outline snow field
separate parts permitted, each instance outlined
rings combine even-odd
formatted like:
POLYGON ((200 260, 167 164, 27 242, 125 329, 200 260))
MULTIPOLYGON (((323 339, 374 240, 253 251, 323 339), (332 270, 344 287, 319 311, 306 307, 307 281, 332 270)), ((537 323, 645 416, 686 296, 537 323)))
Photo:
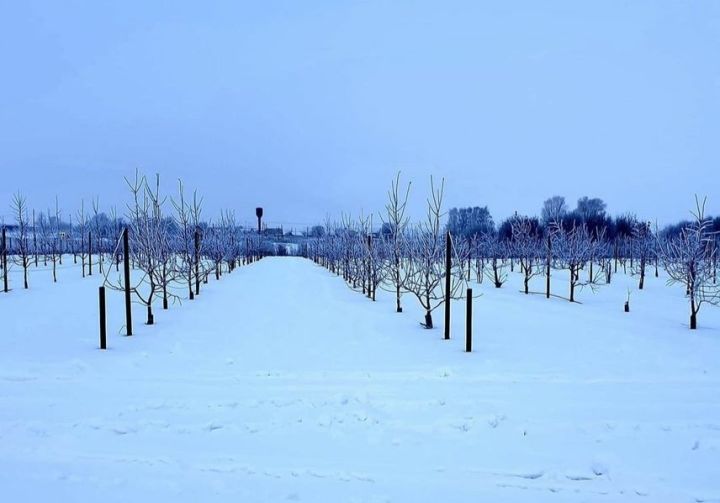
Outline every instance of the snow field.
MULTIPOLYGON (((145 326, 142 305, 134 309, 135 336, 123 337, 123 294, 108 290, 108 352, 97 350, 97 277, 81 279, 78 270, 61 270, 55 286, 47 274, 31 273, 31 290, 0 294, 0 479, 4 501, 375 501, 688 501, 720 501, 720 392, 719 363, 720 310, 706 307, 699 315, 699 331, 687 330, 687 306, 680 287, 666 287, 663 278, 648 277, 646 291, 631 293, 631 314, 621 312, 628 287, 636 288, 636 279, 619 274, 597 293, 580 292, 581 305, 518 292, 522 280, 517 274, 499 291, 486 282, 472 287, 483 294, 474 304, 474 353, 464 354, 464 301, 453 302, 453 340, 442 341, 442 311, 437 311, 435 331, 421 329, 422 312, 413 298, 404 295, 404 314, 395 314, 392 294, 383 292, 375 303, 346 287, 341 279, 305 259, 267 258, 206 284, 198 298, 163 311, 156 305, 154 326, 145 326)), ((566 280, 555 272, 553 290, 565 295, 566 280)), ((541 291, 544 279, 536 277, 534 287, 541 291)))

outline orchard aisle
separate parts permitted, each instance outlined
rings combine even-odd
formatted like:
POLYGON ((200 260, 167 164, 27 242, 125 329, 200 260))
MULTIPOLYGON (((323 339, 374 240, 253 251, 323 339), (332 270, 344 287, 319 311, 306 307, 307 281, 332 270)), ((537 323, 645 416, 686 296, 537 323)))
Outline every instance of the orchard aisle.
MULTIPOLYGON (((716 470, 720 452, 720 401, 717 340, 701 334, 691 343, 685 330, 661 335, 606 315, 590 306, 572 312, 603 321, 591 330, 578 330, 588 320, 565 318, 576 306, 518 297, 515 291, 478 299, 476 331, 483 335, 473 355, 463 354, 461 340, 441 341, 442 330, 423 331, 416 322, 422 317, 406 296, 407 313, 394 314, 389 294, 374 303, 344 286, 343 281, 309 261, 295 258, 267 258, 209 283, 196 301, 156 313, 157 326, 143 326, 142 309, 135 310, 135 337, 120 337, 122 314, 120 294, 110 293, 110 351, 96 351, 96 283, 74 280, 56 289, 41 285, 33 292, 0 299, 0 312, 11 328, 0 337, 0 491, 3 501, 456 501, 720 501, 716 470), (513 313, 503 320, 496 313, 510 308, 504 295, 514 295, 512 303, 537 311, 513 313), (553 322, 554 330, 536 330, 553 322)), ((454 334, 462 334, 461 304, 457 302, 454 334)))

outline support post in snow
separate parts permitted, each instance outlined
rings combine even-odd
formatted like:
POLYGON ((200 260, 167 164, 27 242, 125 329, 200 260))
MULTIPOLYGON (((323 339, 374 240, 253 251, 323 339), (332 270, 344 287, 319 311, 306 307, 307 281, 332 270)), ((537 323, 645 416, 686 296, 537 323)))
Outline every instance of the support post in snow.
POLYGON ((2 232, 2 255, 3 277, 3 290, 6 294, 8 291, 8 277, 7 254, 7 246, 6 227, 3 227, 2 232))
POLYGON ((451 271, 451 237, 450 232, 446 232, 446 236, 445 271, 445 313, 444 340, 450 340, 450 299, 451 277, 450 278, 451 271))
POLYGON ((200 291, 200 276, 199 272, 200 250, 200 233, 198 228, 195 228, 194 238, 195 272, 195 295, 199 295, 200 291))
POLYGON ((472 289, 468 287, 466 294, 466 352, 472 352, 472 289))
POLYGON ((100 285, 99 290, 99 307, 100 349, 104 350, 107 349, 106 334, 106 314, 105 291, 105 287, 100 285))
POLYGON ((124 253, 123 257, 124 275, 124 289, 125 299, 126 321, 127 336, 132 336, 132 322, 131 303, 130 280, 130 262, 129 239, 129 230, 126 226, 123 233, 123 247, 124 253))
POLYGON ((550 299, 550 288, 552 255, 552 243, 550 235, 548 231, 547 242, 547 250, 548 252, 546 266, 546 298, 550 299))
MULTIPOLYGON (((372 234, 368 234, 367 239, 367 243, 369 255, 368 262, 368 297, 375 301, 375 293, 373 279, 373 274, 372 247, 372 234)), ((339 275, 340 271, 338 266, 337 274, 339 275)))
POLYGON ((89 267, 89 276, 92 276, 92 233, 88 231, 88 247, 89 267))

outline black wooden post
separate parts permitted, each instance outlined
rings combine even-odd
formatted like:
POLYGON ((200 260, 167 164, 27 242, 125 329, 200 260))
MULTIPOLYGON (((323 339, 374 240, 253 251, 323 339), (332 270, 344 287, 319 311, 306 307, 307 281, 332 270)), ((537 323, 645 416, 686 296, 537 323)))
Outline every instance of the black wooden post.
POLYGON ((445 279, 445 315, 444 338, 446 340, 450 339, 450 313, 451 291, 450 293, 451 285, 451 237, 450 232, 446 232, 446 251, 445 264, 446 268, 445 279))
POLYGON ((130 280, 130 262, 129 239, 129 229, 126 227, 123 234, 123 242, 124 256, 123 254, 124 278, 125 306, 126 314, 126 328, 128 337, 132 335, 132 322, 131 303, 130 280))
MULTIPOLYGON (((372 266, 373 268, 372 253, 372 235, 368 234, 367 238, 368 254, 369 252, 368 261, 368 297, 375 301, 375 295, 373 279, 374 280, 372 266)), ((337 272, 339 276, 339 266, 337 272)))
POLYGON ((3 227, 2 232, 2 254, 3 276, 3 289, 6 294, 8 291, 8 279, 7 252, 7 248, 6 227, 3 227))
POLYGON ((472 289, 468 287, 466 294, 466 352, 472 352, 472 289))
POLYGON ((547 246, 548 252, 546 268, 546 298, 550 299, 550 276, 552 256, 551 241, 551 237, 548 232, 547 241, 547 246))
POLYGON ((199 295, 200 289, 200 276, 199 272, 200 250, 200 232, 196 227, 194 235, 194 243, 195 265, 195 295, 199 295))
POLYGON ((106 334, 106 315, 105 292, 105 287, 100 285, 99 290, 99 312, 100 334, 100 349, 107 349, 106 334))
POLYGON ((92 233, 88 231, 88 246, 89 266, 89 276, 92 276, 92 233))

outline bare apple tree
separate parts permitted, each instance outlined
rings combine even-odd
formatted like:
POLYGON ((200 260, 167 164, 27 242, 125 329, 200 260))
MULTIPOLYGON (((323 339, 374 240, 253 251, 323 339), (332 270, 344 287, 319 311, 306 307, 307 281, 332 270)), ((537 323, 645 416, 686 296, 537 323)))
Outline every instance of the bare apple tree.
MULTIPOLYGON (((442 203, 444 188, 444 179, 437 190, 431 177, 431 194, 427 202, 427 215, 425 220, 409 233, 407 271, 404 285, 405 289, 416 297, 425 311, 425 322, 421 324, 428 329, 433 328, 432 311, 443 304, 445 300, 443 280, 446 272, 444 263, 445 249, 441 221, 443 216, 442 209, 442 203)), ((451 273, 451 297, 456 297, 461 285, 457 278, 461 275, 451 273)))
POLYGON ((372 216, 370 216, 367 231, 360 237, 365 259, 364 261, 365 265, 367 281, 367 296, 374 301, 376 300, 376 294, 378 286, 382 283, 385 277, 385 248, 383 239, 374 239, 372 231, 373 226, 372 221, 372 216))
POLYGON ((76 251, 80 256, 82 271, 82 277, 86 277, 86 257, 87 259, 86 250, 86 234, 88 226, 87 216, 84 209, 84 200, 82 200, 80 208, 77 213, 77 231, 79 234, 79 242, 75 240, 76 251))
POLYGON ((639 283, 638 288, 643 291, 645 282, 647 265, 655 252, 656 241, 651 230, 649 223, 636 221, 633 225, 631 243, 631 253, 637 260, 636 266, 633 271, 639 275, 639 283))
POLYGON ((147 325, 154 324, 152 305, 156 296, 163 292, 164 308, 169 296, 173 296, 166 288, 172 278, 168 275, 169 239, 169 220, 163 217, 162 208, 164 200, 159 194, 159 176, 156 176, 156 183, 154 188, 149 185, 145 176, 141 176, 136 172, 135 181, 126 180, 133 197, 132 203, 128 205, 128 217, 130 229, 130 244, 132 259, 137 268, 143 272, 143 277, 139 285, 132 288, 132 292, 147 309, 147 325))
POLYGON ((57 197, 55 199, 55 204, 54 215, 50 217, 50 210, 48 210, 48 220, 47 253, 49 258, 52 263, 53 281, 57 282, 57 265, 62 263, 62 249, 61 232, 60 228, 61 224, 61 214, 57 197))
POLYGON ((594 288, 598 283, 598 279, 591 276, 585 281, 580 280, 580 270, 596 256, 596 245, 602 239, 594 239, 585 224, 574 224, 569 229, 560 225, 556 226, 551 234, 553 253, 557 260, 557 266, 569 270, 569 302, 575 302, 575 293, 577 289, 588 285, 594 288))
POLYGON ((518 217, 513 219, 511 226, 512 230, 512 256, 518 258, 523 276, 524 293, 529 295, 529 284, 531 279, 536 276, 544 273, 540 260, 542 245, 538 222, 527 217, 518 217))
POLYGON ((29 288, 28 272, 31 260, 31 250, 29 240, 29 216, 26 198, 19 192, 13 196, 11 206, 12 212, 16 222, 18 230, 18 234, 16 240, 17 244, 14 256, 14 262, 21 266, 23 270, 23 282, 25 290, 29 288))
POLYGON ((386 218, 381 229, 381 237, 384 241, 388 256, 388 260, 384 264, 386 271, 386 275, 395 291, 396 307, 396 312, 402 313, 401 299, 404 277, 403 259, 405 253, 408 219, 405 215, 411 184, 407 184, 404 194, 400 192, 400 173, 398 173, 388 192, 388 201, 386 205, 386 218))
POLYGON ((682 228, 678 236, 668 238, 662 241, 659 248, 663 264, 670 278, 667 283, 672 284, 679 283, 685 287, 690 306, 690 329, 697 329, 697 316, 703 304, 720 305, 720 286, 713 281, 713 264, 716 258, 717 249, 714 245, 716 234, 711 231, 710 220, 704 217, 705 199, 701 201, 696 198, 696 209, 693 213, 695 220, 691 223, 682 228))
POLYGON ((507 281, 507 267, 508 263, 507 259, 510 255, 509 245, 505 240, 501 239, 497 232, 487 232, 482 235, 481 242, 481 249, 484 256, 487 260, 490 267, 484 271, 486 275, 493 283, 496 288, 501 288, 503 284, 507 281))
POLYGON ((199 290, 199 274, 201 245, 199 228, 202 205, 202 198, 198 199, 197 192, 193 192, 191 203, 185 200, 183 183, 179 179, 178 184, 179 197, 177 201, 173 199, 172 203, 175 209, 175 220, 178 231, 176 239, 176 245, 180 258, 178 262, 178 271, 179 275, 187 285, 189 298, 193 300, 196 292, 193 291, 193 279, 195 278, 196 289, 199 290))

